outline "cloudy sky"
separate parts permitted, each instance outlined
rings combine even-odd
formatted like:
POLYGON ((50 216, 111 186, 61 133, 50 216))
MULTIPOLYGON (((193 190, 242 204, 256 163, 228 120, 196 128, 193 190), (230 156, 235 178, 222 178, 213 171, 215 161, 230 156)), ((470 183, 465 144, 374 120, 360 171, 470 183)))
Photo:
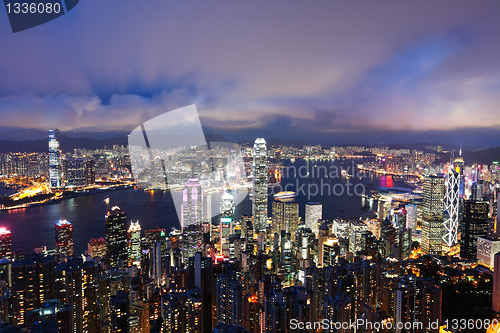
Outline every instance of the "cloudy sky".
POLYGON ((205 130, 221 132, 233 140, 248 139, 258 136, 326 142, 397 142, 436 141, 491 146, 500 145, 500 2, 488 0, 416 1, 336 1, 324 0, 302 1, 252 1, 83 0, 69 13, 47 24, 16 34, 11 33, 6 12, 0 8, 0 127, 43 129, 56 127, 63 131, 130 131, 142 122, 173 109, 195 103, 205 130))

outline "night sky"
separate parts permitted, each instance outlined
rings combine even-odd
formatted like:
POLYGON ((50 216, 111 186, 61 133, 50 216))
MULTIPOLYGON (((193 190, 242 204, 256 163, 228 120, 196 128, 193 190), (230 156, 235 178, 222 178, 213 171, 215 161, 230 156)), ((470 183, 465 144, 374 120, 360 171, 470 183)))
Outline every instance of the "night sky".
POLYGON ((47 24, 16 34, 11 33, 5 9, 0 9, 0 127, 39 129, 58 128, 62 131, 100 132, 115 131, 129 132, 144 121, 173 109, 195 103, 206 131, 219 131, 232 140, 249 140, 257 136, 325 142, 396 143, 400 142, 437 141, 468 145, 500 146, 500 1, 325 1, 257 1, 82 0, 71 12, 47 24))

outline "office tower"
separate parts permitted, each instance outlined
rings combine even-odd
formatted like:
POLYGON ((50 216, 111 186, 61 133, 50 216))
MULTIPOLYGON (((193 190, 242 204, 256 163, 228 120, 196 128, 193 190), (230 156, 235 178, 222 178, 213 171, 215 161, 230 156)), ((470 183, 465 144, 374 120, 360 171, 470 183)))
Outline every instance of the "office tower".
POLYGON ((110 306, 111 328, 111 332, 121 332, 126 333, 130 332, 129 321, 130 312, 129 297, 129 293, 125 292, 119 289, 115 295, 111 296, 110 306))
POLYGON ((400 259, 405 260, 409 258, 411 254, 412 233, 412 229, 406 228, 400 228, 399 231, 399 235, 398 239, 399 241, 400 259))
POLYGON ((49 188, 61 188, 60 165, 60 157, 58 135, 58 129, 49 129, 49 188))
POLYGON ((126 264, 128 259, 127 242, 126 213, 122 209, 117 206, 113 206, 106 216, 106 224, 105 229, 107 250, 106 254, 108 263, 110 268, 117 268, 126 264))
POLYGON ((495 312, 499 313, 500 311, 500 252, 499 252, 494 255, 494 265, 493 282, 492 303, 492 310, 495 312))
POLYGON ((85 162, 85 185, 91 185, 95 184, 95 167, 93 159, 85 162))
POLYGON ((73 238, 73 226, 68 220, 62 219, 55 223, 55 233, 56 251, 61 254, 68 256, 74 255, 73 238))
POLYGON ((473 183, 471 186, 471 196, 470 200, 477 201, 481 201, 483 197, 483 185, 482 181, 480 181, 473 183))
POLYGON ((201 293, 201 289, 197 288, 193 288, 186 292, 171 292, 162 296, 161 303, 161 314, 163 321, 163 332, 180 333, 190 332, 197 333, 203 333, 203 307, 201 293))
POLYGON ((200 183, 197 178, 190 178, 184 187, 183 192, 183 205, 182 212, 181 231, 183 231, 183 228, 196 223, 201 223, 203 219, 203 191, 200 183))
POLYGON ((482 201, 465 200, 464 203, 463 219, 460 225, 460 231, 461 235, 460 244, 460 256, 464 258, 476 258, 477 254, 477 247, 478 237, 486 237, 488 229, 488 212, 489 206, 488 202, 482 201))
POLYGON ((86 165, 84 160, 80 158, 70 158, 64 161, 64 174, 65 182, 66 186, 71 187, 78 187, 86 185, 86 165))
POLYGON ((424 178, 423 191, 423 199, 422 216, 430 216, 434 215, 438 216, 442 216, 444 209, 445 187, 445 179, 440 176, 431 175, 424 178))
POLYGON ((412 229, 412 231, 415 231, 417 226, 417 214, 418 216, 417 210, 417 206, 414 204, 407 204, 406 206, 405 204, 406 214, 406 228, 412 229))
POLYGON ((12 238, 11 231, 6 229, 7 228, 0 228, 0 259, 13 259, 12 242, 12 238))
POLYGON ((443 239, 446 245, 450 247, 457 244, 458 237, 459 215, 460 198, 459 193, 460 179, 460 175, 457 171, 452 168, 450 168, 448 173, 448 177, 446 183, 446 191, 444 204, 444 208, 448 214, 448 218, 444 222, 444 234, 443 239))
POLYGON ((254 216, 254 230, 257 232, 261 232, 266 230, 267 220, 268 191, 267 172, 267 151, 266 142, 262 137, 255 140, 253 151, 253 194, 252 213, 254 216))
POLYGON ((272 203, 272 216, 273 224, 275 225, 276 233, 279 234, 283 231, 291 234, 293 239, 295 239, 296 232, 298 231, 299 217, 299 206, 293 197, 279 197, 272 203))
POLYGON ((438 176, 431 175, 424 178, 423 191, 422 222, 422 254, 441 254, 442 252, 443 237, 444 233, 443 217, 445 190, 445 178, 438 176))
POLYGON ((135 265, 139 267, 141 260, 141 227, 138 220, 137 222, 131 222, 128 230, 129 248, 130 252, 129 253, 129 261, 131 265, 135 265))
POLYGON ((101 238, 96 239, 92 238, 88 243, 88 254, 93 258, 98 257, 103 258, 106 254, 106 243, 105 239, 101 237, 101 238))
POLYGON ((478 237, 477 242, 477 256, 478 262, 488 267, 492 270, 494 270, 494 257, 496 253, 500 252, 500 240, 493 239, 488 237, 478 237))
POLYGON ((229 259, 230 237, 233 233, 234 223, 234 213, 235 207, 233 197, 231 193, 226 190, 221 197, 220 218, 220 226, 219 224, 220 232, 220 254, 229 259))
POLYGON ((315 235, 318 235, 319 227, 319 223, 321 222, 322 218, 322 204, 318 202, 308 202, 305 207, 305 225, 308 229, 309 227, 315 235))

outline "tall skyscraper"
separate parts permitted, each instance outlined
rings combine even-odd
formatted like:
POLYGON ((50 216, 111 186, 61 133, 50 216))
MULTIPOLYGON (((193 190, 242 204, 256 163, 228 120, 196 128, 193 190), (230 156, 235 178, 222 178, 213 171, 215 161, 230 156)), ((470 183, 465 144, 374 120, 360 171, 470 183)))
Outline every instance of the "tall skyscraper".
POLYGON ((131 265, 135 265, 139 267, 141 260, 141 227, 138 220, 137 222, 131 222, 128 231, 130 244, 129 245, 129 261, 131 265))
POLYGON ((277 234, 280 234, 282 230, 291 234, 293 239, 295 239, 295 235, 298 230, 299 216, 299 207, 293 196, 288 198, 278 198, 274 201, 272 205, 272 209, 273 223, 275 226, 277 234))
POLYGON ((441 254, 442 252, 443 237, 444 233, 443 217, 445 190, 445 181, 444 177, 431 175, 425 178, 423 186, 422 226, 422 253, 427 254, 441 254))
POLYGON ((126 265, 128 259, 127 242, 126 213, 122 209, 117 206, 113 206, 106 216, 106 224, 105 228, 106 233, 107 253, 107 258, 110 268, 114 268, 118 267, 121 260, 121 265, 126 265))
POLYGON ((496 312, 500 312, 500 252, 499 252, 494 255, 494 264, 493 283, 492 304, 492 310, 496 312))
POLYGON ((448 177, 446 181, 446 192, 445 197, 444 208, 448 214, 448 218, 444 222, 444 234, 443 239, 446 245, 450 247, 457 244, 458 235, 459 217, 460 195, 459 197, 460 177, 460 173, 452 168, 450 168, 448 173, 448 177))
POLYGON ((305 207, 305 224, 306 228, 310 228, 315 235, 318 236, 319 224, 322 220, 322 204, 318 202, 308 202, 305 207))
POLYGON ((254 228, 256 232, 264 231, 266 229, 267 219, 268 190, 267 173, 268 166, 267 165, 267 149, 266 142, 262 137, 255 140, 253 151, 253 197, 252 212, 254 216, 254 228))
POLYGON ((91 185, 95 183, 95 167, 93 159, 85 162, 85 185, 91 185))
POLYGON ((463 219, 460 225, 460 231, 461 235, 460 244, 460 256, 466 258, 476 258, 477 254, 477 247, 478 237, 486 237, 488 229, 488 215, 489 203, 485 201, 476 201, 468 200, 464 202, 464 210, 463 219))
POLYGON ((183 228, 196 223, 201 223, 203 219, 203 191, 200 183, 197 178, 190 178, 185 185, 183 192, 183 203, 182 212, 181 231, 183 231, 183 228))
POLYGON ((49 188, 57 188, 61 187, 60 166, 60 157, 58 135, 58 129, 49 129, 49 188))
POLYGON ((11 231, 6 229, 7 228, 0 228, 0 259, 12 259, 12 238, 11 231))
POLYGON ((88 254, 94 258, 97 257, 103 258, 106 254, 106 242, 104 238, 97 238, 99 239, 92 238, 88 243, 88 254))
POLYGON ((220 243, 221 255, 224 255, 225 257, 229 257, 230 235, 233 234, 234 222, 234 214, 235 208, 233 196, 230 192, 226 191, 221 197, 220 220, 220 243))
POLYGON ((55 233, 56 251, 61 254, 68 256, 74 255, 74 247, 73 242, 74 244, 73 233, 73 226, 68 220, 62 219, 55 223, 55 233))

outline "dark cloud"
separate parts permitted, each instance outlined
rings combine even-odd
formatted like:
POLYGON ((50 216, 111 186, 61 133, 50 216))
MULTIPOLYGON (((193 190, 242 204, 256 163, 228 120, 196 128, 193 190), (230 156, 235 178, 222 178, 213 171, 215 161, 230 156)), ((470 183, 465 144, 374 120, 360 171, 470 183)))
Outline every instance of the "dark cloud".
MULTIPOLYGON (((286 134, 295 129, 330 134, 371 130, 376 132, 454 130, 460 128, 499 128, 500 82, 500 2, 456 0, 434 2, 359 1, 355 2, 311 1, 185 2, 155 1, 107 1, 89 0, 80 3, 72 12, 31 31, 53 31, 46 34, 21 33, 0 35, 0 117, 2 126, 33 128, 59 127, 64 130, 128 130, 145 120, 178 107, 196 103, 204 126, 216 129, 234 129, 286 134)), ((0 10, 0 31, 9 31, 6 14, 0 10)))

